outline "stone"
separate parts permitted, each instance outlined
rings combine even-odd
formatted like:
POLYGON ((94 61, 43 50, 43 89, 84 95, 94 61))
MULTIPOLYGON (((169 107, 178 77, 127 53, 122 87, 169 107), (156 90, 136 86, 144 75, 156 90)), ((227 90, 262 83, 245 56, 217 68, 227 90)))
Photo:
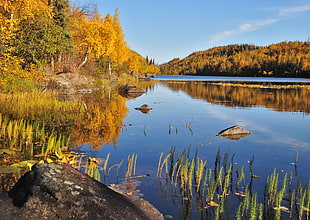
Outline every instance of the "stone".
POLYGON ((247 136, 251 134, 251 132, 245 129, 244 129, 237 125, 230 127, 223 130, 219 132, 216 136, 220 136, 233 140, 238 140, 243 137, 247 136))
POLYGON ((133 199, 116 192, 105 185, 97 181, 85 174, 75 169, 70 164, 58 163, 40 164, 35 164, 30 172, 26 173, 15 185, 9 192, 0 194, 0 220, 5 219, 93 219, 158 219, 163 220, 163 215, 157 209, 147 202, 142 199, 138 198, 133 199))
POLYGON ((89 88, 85 88, 85 85, 91 85, 92 83, 91 81, 87 79, 87 77, 81 74, 75 73, 63 73, 52 76, 46 87, 47 90, 51 90, 56 91, 62 94, 70 95, 78 93, 87 93, 91 92, 89 88))
POLYGON ((124 97, 127 98, 135 98, 140 96, 145 93, 145 90, 131 84, 126 84, 121 86, 120 86, 118 90, 119 94, 124 97))
POLYGON ((140 111, 145 114, 149 113, 150 109, 151 111, 152 109, 149 105, 145 104, 142 105, 142 106, 135 108, 135 109, 140 111))

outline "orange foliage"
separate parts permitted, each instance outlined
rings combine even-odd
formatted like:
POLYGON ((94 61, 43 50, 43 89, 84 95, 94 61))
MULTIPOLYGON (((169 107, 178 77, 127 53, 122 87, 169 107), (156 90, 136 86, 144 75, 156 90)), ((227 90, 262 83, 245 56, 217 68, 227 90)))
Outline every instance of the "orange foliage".
POLYGON ((117 140, 122 128, 123 124, 123 120, 128 110, 125 103, 126 99, 119 95, 115 95, 111 100, 106 99, 94 100, 88 100, 86 103, 86 117, 81 120, 76 122, 76 125, 72 135, 72 139, 75 146, 77 146, 83 143, 90 144, 96 150, 101 149, 99 148, 105 144, 108 144, 112 142, 117 146, 117 140))
POLYGON ((217 47, 204 51, 196 52, 183 59, 175 59, 160 66, 162 74, 187 74, 210 75, 228 75, 251 76, 280 76, 303 77, 310 77, 310 41, 305 42, 283 42, 264 47, 260 47, 253 45, 232 45, 217 47))
MULTIPOLYGON (((308 97, 310 97, 310 91, 309 87, 292 88, 286 87, 288 88, 278 89, 276 85, 275 87, 270 89, 267 82, 264 88, 255 87, 255 85, 232 85, 223 83, 222 85, 218 84, 206 83, 188 82, 184 84, 178 83, 169 83, 168 86, 175 90, 179 90, 181 89, 193 97, 196 98, 205 100, 211 103, 234 107, 250 107, 254 105, 259 106, 264 106, 279 111, 301 112, 310 113, 310 101, 308 97)), ((264 84, 260 84, 259 87, 264 87, 264 84)))

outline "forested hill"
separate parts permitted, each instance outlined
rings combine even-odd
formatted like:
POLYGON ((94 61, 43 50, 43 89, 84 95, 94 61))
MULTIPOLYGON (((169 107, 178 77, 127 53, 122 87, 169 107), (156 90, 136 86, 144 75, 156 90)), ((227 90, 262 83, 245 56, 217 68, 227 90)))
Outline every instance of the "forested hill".
POLYGON ((210 75, 246 76, 270 76, 293 77, 310 77, 310 42, 296 42, 283 42, 266 46, 258 46, 245 44, 239 45, 230 45, 217 47, 203 51, 195 52, 183 59, 176 58, 167 63, 165 63, 160 66, 162 74, 170 75, 179 74, 210 75))

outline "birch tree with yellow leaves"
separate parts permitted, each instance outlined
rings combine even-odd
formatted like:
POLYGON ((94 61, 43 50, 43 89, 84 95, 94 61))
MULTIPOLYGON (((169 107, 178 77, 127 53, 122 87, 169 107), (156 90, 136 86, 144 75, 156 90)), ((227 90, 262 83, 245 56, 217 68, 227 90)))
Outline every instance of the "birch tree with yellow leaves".
POLYGON ((114 49, 114 45, 116 38, 116 34, 113 28, 111 15, 107 15, 104 19, 99 13, 95 12, 90 15, 83 11, 78 8, 73 8, 71 12, 70 19, 70 30, 73 38, 74 44, 74 50, 76 54, 77 54, 81 61, 79 65, 78 64, 78 69, 85 65, 89 58, 96 59, 100 59, 105 56, 110 56, 114 49))

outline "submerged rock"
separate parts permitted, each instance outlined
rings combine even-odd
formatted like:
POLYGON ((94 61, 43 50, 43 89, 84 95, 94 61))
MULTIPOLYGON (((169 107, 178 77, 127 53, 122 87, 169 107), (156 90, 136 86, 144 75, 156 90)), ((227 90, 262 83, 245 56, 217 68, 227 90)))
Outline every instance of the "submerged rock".
POLYGON ((251 132, 245 129, 244 129, 237 125, 230 127, 223 130, 219 132, 216 136, 220 136, 233 140, 238 140, 243 137, 247 136, 251 134, 251 132))
POLYGON ((140 111, 145 114, 146 114, 151 110, 153 109, 149 106, 150 105, 144 104, 142 106, 135 108, 135 109, 140 111))
POLYGON ((126 84, 119 87, 118 91, 120 95, 126 98, 135 98, 140 96, 145 93, 145 90, 142 89, 138 87, 131 84, 126 84))
POLYGON ((37 164, 33 166, 32 170, 24 175, 16 184, 8 194, 4 193, 0 194, 0 219, 163 219, 163 216, 154 207, 144 200, 136 198, 132 199, 116 192, 112 190, 103 184, 97 181, 66 164, 62 163, 52 163, 48 164, 37 164))

